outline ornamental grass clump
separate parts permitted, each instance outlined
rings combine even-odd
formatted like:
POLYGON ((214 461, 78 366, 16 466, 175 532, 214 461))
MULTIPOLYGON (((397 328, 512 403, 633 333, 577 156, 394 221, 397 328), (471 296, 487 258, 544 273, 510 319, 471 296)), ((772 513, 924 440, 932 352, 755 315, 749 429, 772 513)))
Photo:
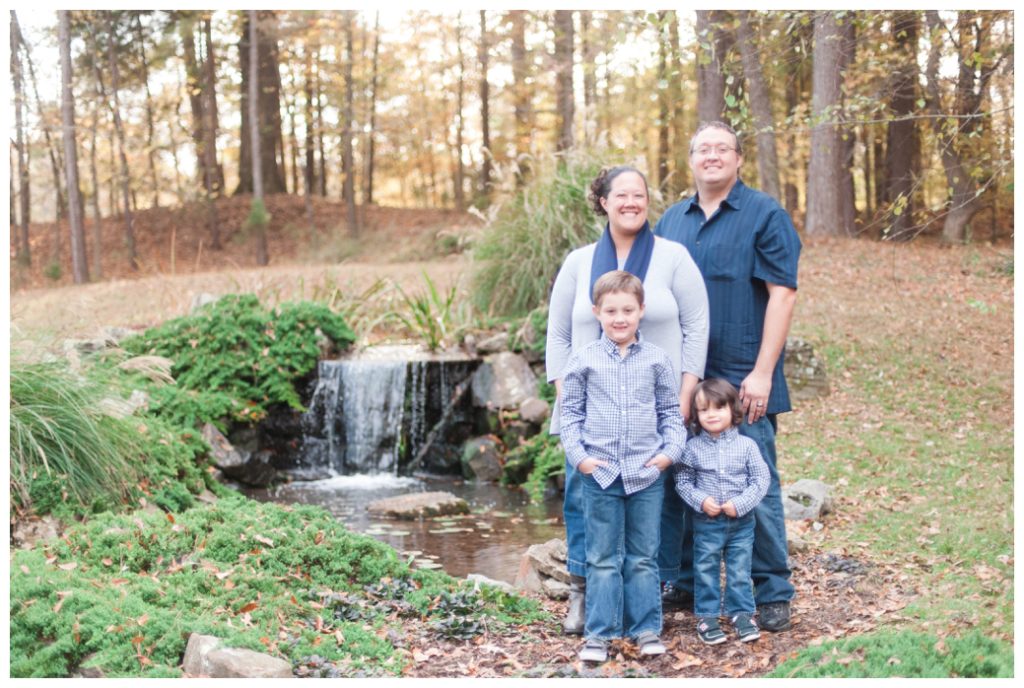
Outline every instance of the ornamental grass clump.
POLYGON ((130 420, 113 418, 102 414, 99 404, 106 391, 96 383, 72 373, 65 367, 56 363, 26 363, 14 362, 10 374, 10 463, 12 498, 19 507, 26 508, 34 502, 46 512, 67 499, 83 507, 125 498, 139 477, 135 460, 140 455, 141 443, 137 425, 130 420))

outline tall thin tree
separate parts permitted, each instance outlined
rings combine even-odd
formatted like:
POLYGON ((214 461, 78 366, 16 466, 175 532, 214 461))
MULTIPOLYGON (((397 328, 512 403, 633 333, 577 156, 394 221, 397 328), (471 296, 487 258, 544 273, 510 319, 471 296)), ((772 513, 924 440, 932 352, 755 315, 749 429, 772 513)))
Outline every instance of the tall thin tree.
POLYGON ((486 198, 490 196, 491 184, 492 156, 490 133, 489 90, 488 71, 489 47, 486 14, 485 10, 479 10, 480 24, 480 38, 478 46, 478 56, 481 71, 480 80, 481 125, 482 141, 482 162, 480 174, 480 194, 486 198))
POLYGON ((119 178, 124 204, 124 241, 127 252, 129 264, 132 270, 139 269, 134 231, 134 215, 132 208, 131 178, 126 153, 127 144, 123 124, 120 113, 119 84, 119 70, 117 60, 117 38, 113 12, 107 12, 105 24, 107 35, 107 53, 111 84, 110 104, 117 142, 120 165, 119 178))
POLYGON ((344 67, 345 89, 342 138, 343 190, 343 198, 346 204, 347 219, 349 231, 352 236, 359 236, 359 228, 355 197, 355 170, 353 150, 353 121, 354 113, 353 100, 354 96, 353 73, 354 52, 353 39, 353 27, 355 11, 346 9, 343 28, 345 42, 344 51, 344 67))
POLYGON ((152 189, 152 207, 157 208, 160 204, 160 185, 156 162, 155 130, 153 100, 149 83, 149 67, 146 49, 145 34, 141 19, 141 12, 134 12, 134 23, 135 43, 138 53, 145 96, 146 140, 146 149, 152 189))
POLYGON ((77 147, 71 52, 70 12, 66 10, 58 10, 58 39, 60 55, 62 82, 61 110, 62 114, 62 130, 65 156, 65 170, 68 195, 68 210, 73 279, 76 284, 81 284, 89 281, 81 198, 78 174, 77 147))
POLYGON ((748 91, 757 147, 757 160, 759 181, 761 190, 777 199, 782 200, 773 116, 769 89, 765 79, 761 59, 758 53, 758 35, 751 25, 751 12, 743 10, 738 12, 737 37, 748 91))
POLYGON ((376 117, 379 74, 380 30, 380 12, 376 11, 375 15, 373 47, 371 70, 370 92, 368 106, 368 129, 367 133, 364 180, 364 206, 370 206, 373 202, 375 164, 376 131, 377 121, 376 117))
POLYGON ((257 265, 266 266, 269 261, 266 227, 266 212, 264 204, 264 185, 261 149, 262 142, 259 127, 259 93, 260 83, 258 18, 256 10, 248 10, 249 48, 248 110, 249 133, 250 137, 253 195, 250 225, 255 234, 257 265))
POLYGON ((573 90, 574 37, 573 14, 571 10, 556 10, 554 14, 555 45, 556 95, 556 108, 559 124, 556 145, 556 151, 567 151, 573 147, 573 138, 574 103, 573 90))
MULTIPOLYGON (((13 84, 15 113, 15 143, 17 158, 18 195, 19 215, 17 253, 16 259, 19 264, 26 266, 31 265, 31 255, 29 239, 30 205, 29 164, 28 149, 24 129, 25 96, 21 55, 20 36, 15 11, 11 10, 10 44, 11 52, 11 71, 13 84)), ((15 218, 12 213, 12 223, 15 218)))

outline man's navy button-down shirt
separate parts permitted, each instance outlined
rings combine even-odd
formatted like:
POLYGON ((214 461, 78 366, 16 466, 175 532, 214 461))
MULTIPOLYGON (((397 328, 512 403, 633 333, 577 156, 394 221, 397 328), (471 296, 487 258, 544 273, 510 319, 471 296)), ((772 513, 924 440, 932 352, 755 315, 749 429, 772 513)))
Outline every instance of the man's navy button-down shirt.
MULTIPOLYGON (((738 179, 729 194, 712 216, 706 219, 696 195, 670 207, 655 226, 655 234, 680 243, 686 247, 703 275, 709 300, 710 334, 705 376, 725 378, 737 387, 754 368, 762 339, 768 296, 765 282, 797 289, 797 269, 801 243, 788 214, 771 196, 748 187, 738 179)), ((779 355, 773 374, 771 392, 766 413, 772 414, 792 410, 783 371, 783 355, 779 355)))

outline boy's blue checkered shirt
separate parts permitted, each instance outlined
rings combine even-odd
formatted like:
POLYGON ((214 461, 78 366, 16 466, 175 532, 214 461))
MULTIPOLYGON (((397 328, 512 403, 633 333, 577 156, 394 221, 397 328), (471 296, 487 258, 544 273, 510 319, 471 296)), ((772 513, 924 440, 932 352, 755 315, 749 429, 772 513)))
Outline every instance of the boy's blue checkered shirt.
POLYGON ((769 470, 754 440, 740 434, 736 427, 732 427, 714 438, 704 431, 693 437, 686 444, 681 467, 675 476, 677 492, 690 507, 699 512, 705 499, 711 496, 721 505, 731 500, 736 509, 738 517, 744 516, 756 507, 767 493, 770 480, 769 470))
POLYGON ((680 413, 672 364, 667 354, 657 346, 641 340, 638 331, 637 341, 629 346, 625 356, 620 356, 618 345, 604 336, 573 353, 565 366, 560 400, 561 416, 561 439, 569 462, 574 468, 589 456, 609 462, 608 466, 598 467, 592 475, 604 490, 621 476, 625 493, 632 494, 652 485, 661 473, 657 467, 643 465, 662 452, 676 464, 681 461, 686 434, 680 413))

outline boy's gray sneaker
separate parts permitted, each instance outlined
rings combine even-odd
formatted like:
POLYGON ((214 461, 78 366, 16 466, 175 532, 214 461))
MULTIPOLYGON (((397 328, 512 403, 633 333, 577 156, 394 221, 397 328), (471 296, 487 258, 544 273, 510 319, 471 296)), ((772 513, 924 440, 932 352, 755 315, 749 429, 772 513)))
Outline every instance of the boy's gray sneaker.
POLYGON ((758 628, 750 614, 741 613, 732 617, 731 622, 736 632, 738 639, 742 642, 750 642, 760 638, 760 633, 758 628))
POLYGON ((645 631, 636 637, 636 643, 639 649, 641 655, 650 656, 661 655, 666 652, 666 648, 660 639, 658 635, 650 631, 645 631))
POLYGON ((698 636, 701 641, 708 645, 716 645, 726 642, 726 637, 719 625, 717 618, 711 617, 703 617, 698 619, 697 630, 698 636))
POLYGON ((758 621, 761 628, 768 631, 775 632, 787 630, 791 628, 790 614, 790 603, 787 601, 780 601, 758 605, 757 610, 758 621))
POLYGON ((595 638, 587 639, 578 656, 580 660, 590 662, 606 662, 608 654, 607 642, 603 640, 595 638))

